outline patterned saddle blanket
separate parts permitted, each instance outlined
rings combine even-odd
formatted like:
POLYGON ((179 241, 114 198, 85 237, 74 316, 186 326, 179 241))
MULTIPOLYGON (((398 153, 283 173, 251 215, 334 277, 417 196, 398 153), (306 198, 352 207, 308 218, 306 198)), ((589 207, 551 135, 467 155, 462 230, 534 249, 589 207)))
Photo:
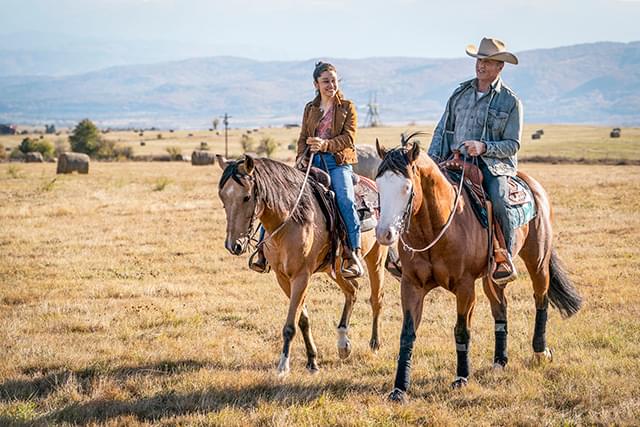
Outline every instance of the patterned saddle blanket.
MULTIPOLYGON (((534 199, 530 189, 524 180, 517 176, 508 178, 509 190, 507 210, 510 223, 513 229, 517 228, 531 221, 536 216, 536 208, 534 199)), ((488 228, 487 210, 484 201, 485 196, 482 187, 481 173, 468 170, 465 165, 465 179, 463 185, 471 202, 474 213, 484 228, 488 228)), ((451 168, 445 168, 448 177, 452 184, 457 185, 460 181, 461 173, 461 169, 451 168)))

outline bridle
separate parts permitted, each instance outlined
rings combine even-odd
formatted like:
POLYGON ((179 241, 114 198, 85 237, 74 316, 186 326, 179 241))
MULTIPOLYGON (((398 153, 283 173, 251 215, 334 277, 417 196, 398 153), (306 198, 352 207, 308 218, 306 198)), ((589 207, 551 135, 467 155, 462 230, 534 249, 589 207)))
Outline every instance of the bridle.
POLYGON ((453 207, 445 224, 439 233, 434 239, 433 241, 424 247, 419 249, 415 249, 404 240, 403 234, 407 232, 410 225, 410 220, 413 209, 413 203, 415 192, 412 184, 411 194, 404 210, 400 225, 400 230, 399 237, 404 249, 408 252, 415 253, 425 252, 433 247, 442 237, 451 224, 455 213, 458 207, 464 180, 464 173, 465 169, 463 165, 460 181, 456 193, 453 207))
MULTIPOLYGON (((282 223, 268 236, 256 244, 256 249, 262 246, 274 237, 277 233, 281 231, 291 218, 298 206, 304 192, 304 189, 308 181, 313 159, 315 153, 311 151, 304 179, 300 189, 299 193, 293 206, 289 211, 288 215, 282 223)), ((249 175, 244 175, 253 183, 252 195, 255 205, 247 230, 240 237, 248 237, 248 244, 254 241, 256 241, 255 236, 258 232, 259 226, 254 229, 253 224, 256 218, 258 217, 259 208, 257 197, 256 182, 253 176, 249 175)), ((232 176, 234 180, 244 187, 244 185, 234 173, 232 176)))

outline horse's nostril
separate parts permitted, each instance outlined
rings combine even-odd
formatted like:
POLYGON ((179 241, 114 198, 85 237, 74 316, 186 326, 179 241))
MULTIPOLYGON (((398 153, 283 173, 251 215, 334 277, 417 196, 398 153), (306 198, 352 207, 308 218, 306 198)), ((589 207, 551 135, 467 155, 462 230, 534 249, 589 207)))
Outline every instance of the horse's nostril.
POLYGON ((238 243, 235 243, 233 246, 233 252, 236 254, 240 254, 242 250, 242 246, 238 243))
POLYGON ((386 234, 385 232, 385 238, 387 241, 391 241, 392 239, 392 232, 390 230, 387 230, 386 234))

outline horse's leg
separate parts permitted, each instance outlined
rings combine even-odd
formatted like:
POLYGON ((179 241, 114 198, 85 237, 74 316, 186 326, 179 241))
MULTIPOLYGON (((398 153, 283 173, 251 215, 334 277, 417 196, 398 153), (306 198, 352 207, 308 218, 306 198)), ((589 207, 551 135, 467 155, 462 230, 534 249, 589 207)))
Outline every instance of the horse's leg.
POLYGON ((290 345, 292 340, 295 335, 295 326, 302 310, 302 303, 304 299, 306 291, 308 285, 309 275, 305 273, 297 276, 291 281, 290 292, 290 299, 289 308, 283 331, 283 348, 279 364, 277 370, 278 375, 281 376, 288 374, 289 370, 290 345))
POLYGON ((372 309, 373 318, 371 339, 369 344, 372 351, 376 352, 380 348, 381 342, 379 335, 380 315, 382 306, 382 302, 384 294, 384 264, 387 254, 386 248, 376 242, 365 258, 371 287, 370 302, 372 309))
POLYGON ((310 324, 308 315, 306 305, 303 305, 298 324, 303 336, 305 344, 308 361, 306 367, 311 373, 316 373, 319 369, 317 363, 317 349, 310 330, 310 324))
POLYGON ((421 287, 418 287, 404 279, 401 284, 401 302, 403 313, 403 324, 400 339, 400 346, 395 379, 394 384, 394 388, 388 396, 389 400, 404 403, 407 399, 406 393, 410 384, 410 379, 411 361, 413 348, 416 337, 416 333, 420 323, 422 315, 424 298, 428 291, 421 287))
POLYGON ((546 334, 547 312, 549 303, 548 296, 549 282, 550 278, 548 256, 546 256, 545 262, 539 263, 536 257, 530 257, 525 255, 523 258, 532 281, 534 293, 534 297, 536 309, 534 332, 532 343, 534 354, 534 363, 539 363, 552 360, 552 351, 547 347, 546 340, 546 334))
POLYGON ((490 302, 492 315, 494 319, 495 343, 493 365, 494 369, 501 369, 505 367, 508 361, 507 348, 507 337, 508 333, 507 324, 507 301, 504 294, 504 287, 495 284, 489 281, 488 277, 483 277, 483 285, 484 291, 490 302))
POLYGON ((351 349, 351 344, 348 335, 348 331, 349 323, 355 301, 356 301, 357 283, 355 280, 347 280, 338 274, 336 280, 345 295, 345 301, 340 321, 337 329, 338 339, 337 343, 339 356, 341 359, 345 359, 350 355, 351 349))
POLYGON ((456 378, 452 384, 453 389, 466 386, 469 374, 469 363, 468 356, 470 340, 470 332, 471 318, 476 300, 474 281, 473 278, 462 281, 456 289, 457 319, 454 332, 456 346, 457 360, 456 378))

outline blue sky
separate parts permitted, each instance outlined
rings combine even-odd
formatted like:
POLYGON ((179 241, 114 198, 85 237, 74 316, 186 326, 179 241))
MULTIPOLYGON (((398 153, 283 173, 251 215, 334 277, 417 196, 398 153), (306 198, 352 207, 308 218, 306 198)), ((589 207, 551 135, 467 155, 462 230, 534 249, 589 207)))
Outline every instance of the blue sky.
POLYGON ((0 0, 4 13, 0 14, 0 34, 30 31, 59 32, 75 36, 114 40, 168 40, 209 45, 210 54, 231 54, 265 60, 288 60, 324 57, 359 58, 375 56, 462 57, 467 43, 477 44, 482 36, 489 35, 503 39, 512 52, 598 41, 640 41, 640 0, 540 0, 536 1, 512 0, 473 1, 469 0, 428 1, 410 0, 383 1, 375 0, 226 0, 0 0))

